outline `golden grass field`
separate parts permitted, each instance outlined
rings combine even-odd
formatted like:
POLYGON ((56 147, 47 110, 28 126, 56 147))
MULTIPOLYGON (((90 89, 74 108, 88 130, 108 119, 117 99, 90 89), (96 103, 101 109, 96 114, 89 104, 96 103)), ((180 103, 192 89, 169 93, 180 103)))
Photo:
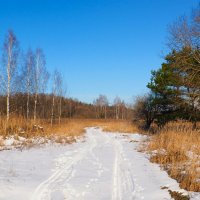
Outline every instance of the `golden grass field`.
POLYGON ((200 192, 200 132, 197 130, 192 130, 192 124, 185 122, 177 122, 175 123, 170 123, 158 134, 153 135, 148 142, 147 150, 151 153, 151 161, 158 163, 166 170, 171 177, 176 179, 180 183, 180 187, 190 191, 200 192))
POLYGON ((73 136, 77 136, 82 135, 85 131, 84 129, 87 127, 101 127, 104 131, 111 132, 121 132, 132 133, 137 132, 139 131, 136 125, 134 125, 131 121, 121 120, 117 120, 85 119, 62 119, 61 124, 55 123, 51 126, 50 122, 46 120, 38 120, 35 122, 32 120, 26 120, 21 117, 14 117, 10 119, 9 124, 6 123, 6 119, 1 117, 0 122, 0 135, 5 136, 12 134, 12 135, 16 134, 27 138, 35 136, 46 136, 54 134, 55 135, 73 136))

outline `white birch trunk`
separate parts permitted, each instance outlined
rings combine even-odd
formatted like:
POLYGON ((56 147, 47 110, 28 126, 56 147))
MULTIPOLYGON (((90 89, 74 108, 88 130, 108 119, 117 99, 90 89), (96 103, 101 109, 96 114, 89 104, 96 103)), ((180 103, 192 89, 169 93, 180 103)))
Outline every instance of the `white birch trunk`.
POLYGON ((7 122, 9 121, 10 115, 10 89, 11 73, 11 65, 12 53, 11 51, 12 41, 10 45, 9 43, 8 52, 8 57, 7 72, 7 122))

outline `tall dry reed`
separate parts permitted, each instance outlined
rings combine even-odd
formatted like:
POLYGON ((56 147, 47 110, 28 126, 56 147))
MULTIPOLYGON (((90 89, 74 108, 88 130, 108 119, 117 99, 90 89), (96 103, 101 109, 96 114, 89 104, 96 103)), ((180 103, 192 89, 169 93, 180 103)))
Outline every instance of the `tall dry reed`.
POLYGON ((174 123, 170 123, 159 132, 159 134, 155 134, 150 140, 148 144, 148 151, 151 152, 151 161, 158 163, 166 170, 170 176, 174 178, 179 182, 181 187, 190 191, 200 192, 200 132, 197 130, 192 130, 192 124, 185 122, 176 122, 174 123))

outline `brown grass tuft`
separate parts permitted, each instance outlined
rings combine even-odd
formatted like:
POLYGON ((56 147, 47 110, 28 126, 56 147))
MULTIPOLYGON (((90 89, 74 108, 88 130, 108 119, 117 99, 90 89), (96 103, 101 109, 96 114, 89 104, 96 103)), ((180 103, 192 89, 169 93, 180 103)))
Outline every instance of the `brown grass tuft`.
POLYGON ((189 200, 190 199, 188 195, 184 195, 181 193, 176 191, 168 190, 168 191, 173 199, 176 200, 189 200))

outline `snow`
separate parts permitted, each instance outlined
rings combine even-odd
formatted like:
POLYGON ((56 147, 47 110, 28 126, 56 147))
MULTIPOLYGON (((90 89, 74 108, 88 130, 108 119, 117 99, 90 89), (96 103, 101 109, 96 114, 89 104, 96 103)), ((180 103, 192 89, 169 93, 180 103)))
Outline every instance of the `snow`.
POLYGON ((7 138, 4 142, 5 147, 6 146, 10 146, 14 144, 15 140, 14 137, 9 137, 11 138, 7 138))
POLYGON ((0 138, 0 140, 4 141, 2 142, 3 146, 5 149, 12 146, 15 147, 13 146, 19 145, 26 141, 26 138, 18 136, 13 136, 15 135, 8 137, 4 140, 2 139, 4 138, 0 138))
MULTIPOLYGON (((0 200, 65 200, 134 200, 167 200, 171 199, 167 189, 160 189, 165 186, 172 190, 180 191, 187 194, 187 192, 180 189, 177 182, 169 177, 166 172, 161 170, 157 164, 150 163, 146 154, 137 151, 138 144, 146 137, 139 134, 132 134, 106 133, 96 128, 88 128, 85 137, 79 140, 75 143, 66 145, 49 143, 41 147, 33 148, 20 151, 16 149, 4 151, 0 151, 0 200)), ((192 200, 196 200, 200 199, 200 193, 191 193, 192 200)))

